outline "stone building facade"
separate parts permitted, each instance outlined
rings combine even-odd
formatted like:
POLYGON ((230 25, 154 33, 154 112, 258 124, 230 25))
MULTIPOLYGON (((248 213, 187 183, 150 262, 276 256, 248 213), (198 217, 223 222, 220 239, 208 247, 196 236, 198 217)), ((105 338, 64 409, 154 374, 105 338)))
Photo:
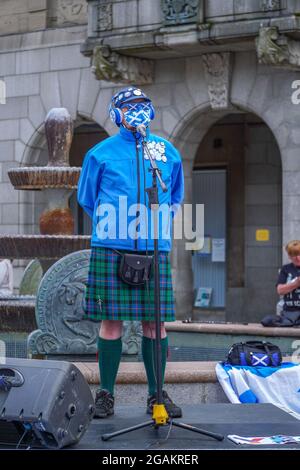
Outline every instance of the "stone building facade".
MULTIPOLYGON (((47 112, 54 107, 66 107, 75 121, 75 135, 71 153, 71 163, 80 166, 86 150, 100 140, 117 131, 107 115, 111 94, 126 83, 138 83, 152 99, 156 108, 156 118, 152 125, 152 131, 171 140, 181 152, 185 171, 185 203, 199 202, 208 195, 213 186, 208 186, 207 193, 195 193, 197 175, 205 180, 205 171, 214 176, 214 170, 224 170, 224 205, 215 201, 217 209, 205 215, 212 225, 224 216, 224 235, 210 233, 210 238, 223 239, 226 250, 225 262, 219 265, 222 277, 215 271, 213 294, 224 290, 224 301, 208 309, 193 309, 195 294, 205 278, 202 255, 185 250, 184 241, 176 241, 172 254, 172 261, 178 318, 220 318, 229 321, 257 321, 265 314, 274 312, 277 300, 275 285, 278 270, 285 258, 282 247, 287 241, 300 237, 300 158, 299 154, 300 132, 299 78, 300 64, 300 0, 233 0, 226 2, 219 0, 162 0, 0 0, 0 78, 6 89, 6 104, 0 104, 0 230, 1 234, 36 233, 40 214, 45 203, 42 194, 13 190, 6 173, 10 167, 44 164, 47 152, 43 124, 47 112)), ((89 229, 73 198, 71 203, 77 218, 77 230, 81 233, 89 229)), ((21 275, 22 261, 15 271, 21 275)))

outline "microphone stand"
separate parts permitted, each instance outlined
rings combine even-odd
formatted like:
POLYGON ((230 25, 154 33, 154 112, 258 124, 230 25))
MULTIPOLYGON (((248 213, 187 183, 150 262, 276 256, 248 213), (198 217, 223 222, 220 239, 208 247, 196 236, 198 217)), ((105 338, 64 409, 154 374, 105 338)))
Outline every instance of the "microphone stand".
POLYGON ((158 216, 157 212, 159 207, 157 179, 163 192, 167 192, 167 188, 161 177, 161 171, 158 167, 155 160, 151 154, 147 145, 146 138, 146 127, 143 125, 139 125, 136 130, 143 137, 142 142, 143 149, 149 158, 151 168, 148 169, 152 174, 152 186, 146 189, 148 196, 149 206, 154 216, 154 283, 155 313, 155 329, 156 333, 155 340, 155 367, 157 387, 156 402, 153 406, 152 420, 147 421, 128 428, 123 429, 115 432, 103 434, 101 437, 103 441, 107 441, 112 438, 132 431, 151 426, 157 429, 161 426, 167 425, 181 428, 211 437, 220 441, 224 439, 223 435, 204 430, 181 422, 176 422, 169 418, 167 411, 163 402, 162 387, 161 340, 161 315, 160 292, 159 257, 158 242, 158 216))

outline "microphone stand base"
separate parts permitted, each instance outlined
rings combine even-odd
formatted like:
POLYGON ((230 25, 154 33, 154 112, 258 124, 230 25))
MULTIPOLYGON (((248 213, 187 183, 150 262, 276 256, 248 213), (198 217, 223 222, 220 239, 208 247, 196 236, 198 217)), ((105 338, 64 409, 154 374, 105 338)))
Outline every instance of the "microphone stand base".
MULTIPOLYGON (((127 428, 111 433, 102 434, 101 438, 103 441, 107 441, 115 437, 137 430, 147 427, 152 426, 156 429, 162 426, 173 426, 194 432, 200 434, 207 436, 219 441, 223 441, 224 437, 223 435, 198 428, 194 426, 179 422, 174 421, 168 418, 165 423, 158 423, 153 419, 150 421, 144 422, 134 426, 127 428)), ((165 406, 163 405, 155 405, 158 406, 165 406)))

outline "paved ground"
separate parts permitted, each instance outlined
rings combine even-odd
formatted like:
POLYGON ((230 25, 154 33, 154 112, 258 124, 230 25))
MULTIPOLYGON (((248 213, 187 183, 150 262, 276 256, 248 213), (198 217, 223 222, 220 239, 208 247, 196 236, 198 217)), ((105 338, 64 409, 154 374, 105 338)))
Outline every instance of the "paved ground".
MULTIPOLYGON (((227 439, 227 434, 236 434, 244 436, 263 436, 279 434, 292 435, 300 435, 300 421, 270 404, 247 404, 243 405, 221 404, 205 404, 199 405, 185 406, 183 417, 179 421, 214 432, 223 434, 226 438, 221 442, 208 437, 175 427, 162 427, 157 431, 152 426, 119 436, 105 442, 100 438, 102 434, 116 431, 150 420, 141 407, 127 406, 116 407, 115 416, 102 420, 93 420, 88 430, 79 443, 71 448, 74 450, 79 449, 95 449, 108 450, 119 449, 123 450, 136 449, 213 449, 217 450, 242 448, 227 439)), ((300 448, 300 444, 269 447, 273 449, 278 448, 300 448)), ((253 449, 254 446, 245 445, 243 449, 253 449)), ((262 450, 267 446, 259 446, 262 450)), ((254 447, 257 451, 258 446, 254 447)))

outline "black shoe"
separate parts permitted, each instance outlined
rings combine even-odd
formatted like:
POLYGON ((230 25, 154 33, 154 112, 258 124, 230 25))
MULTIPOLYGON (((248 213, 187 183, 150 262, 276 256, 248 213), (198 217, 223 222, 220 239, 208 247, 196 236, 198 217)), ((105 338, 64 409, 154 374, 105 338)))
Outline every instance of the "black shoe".
MULTIPOLYGON (((169 417, 172 418, 177 418, 182 417, 182 412, 181 408, 174 403, 169 396, 165 390, 163 390, 162 394, 163 398, 163 402, 164 404, 169 417)), ((152 395, 148 397, 147 402, 147 414, 151 414, 152 416, 153 406, 156 402, 156 395, 152 395)))
POLYGON ((97 418, 105 418, 109 416, 114 414, 114 398, 112 394, 107 390, 103 389, 99 389, 101 390, 97 390, 95 400, 95 412, 94 417, 97 418))

